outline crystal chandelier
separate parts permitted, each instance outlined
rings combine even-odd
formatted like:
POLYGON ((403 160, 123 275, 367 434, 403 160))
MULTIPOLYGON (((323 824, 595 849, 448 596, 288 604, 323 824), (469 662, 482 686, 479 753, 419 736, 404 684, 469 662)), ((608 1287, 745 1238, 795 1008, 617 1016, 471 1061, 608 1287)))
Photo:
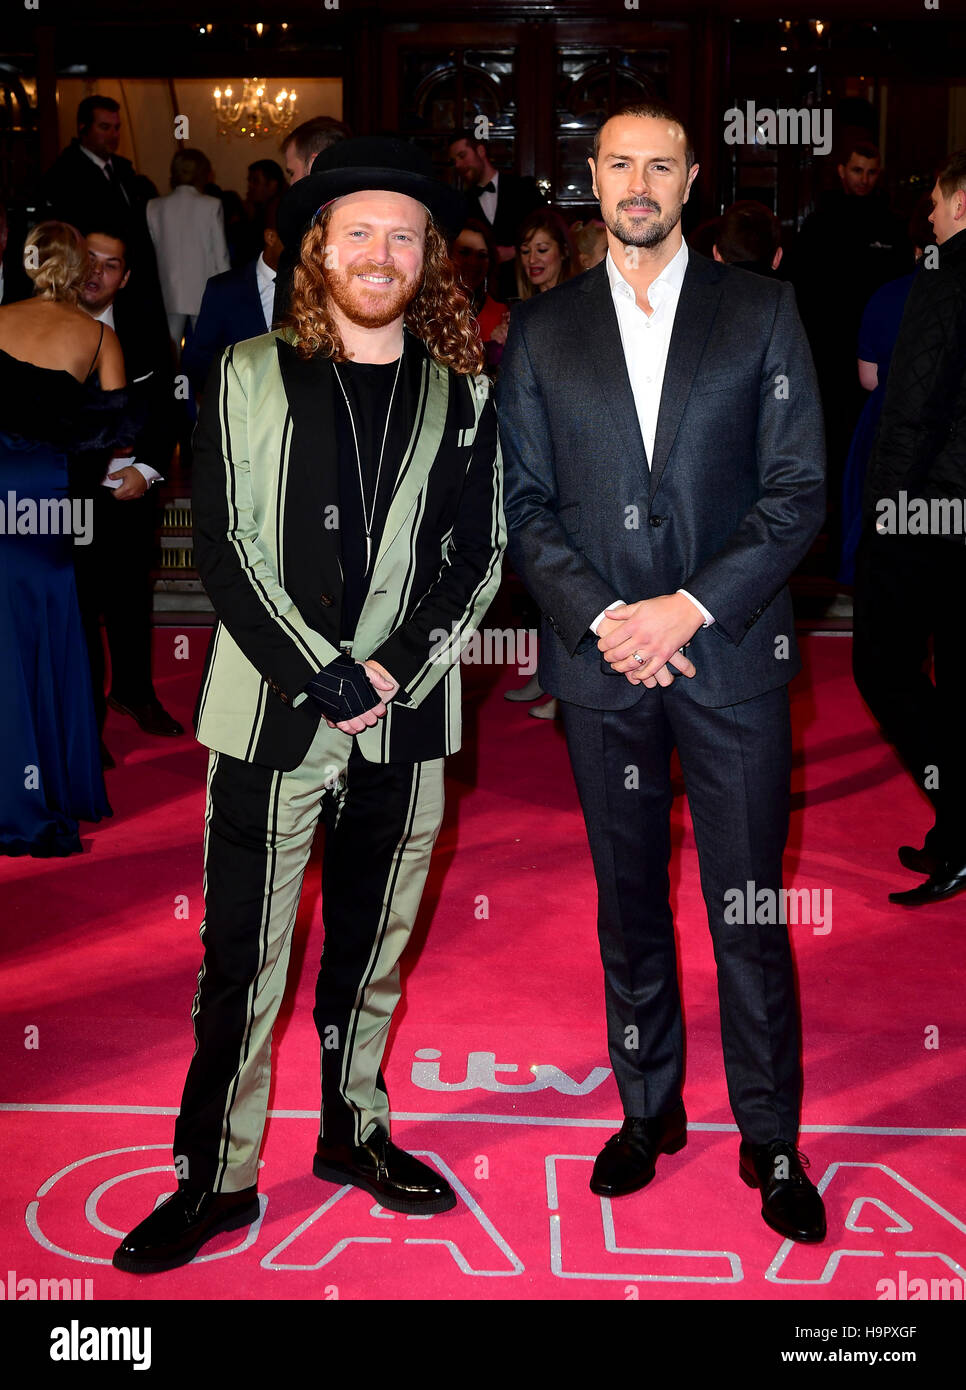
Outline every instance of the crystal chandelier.
POLYGON ((232 134, 253 139, 259 139, 284 132, 290 127, 297 113, 296 92, 282 88, 271 101, 266 95, 266 83, 264 79, 244 79, 241 95, 236 95, 231 85, 214 88, 212 108, 216 116, 219 134, 227 135, 232 134))

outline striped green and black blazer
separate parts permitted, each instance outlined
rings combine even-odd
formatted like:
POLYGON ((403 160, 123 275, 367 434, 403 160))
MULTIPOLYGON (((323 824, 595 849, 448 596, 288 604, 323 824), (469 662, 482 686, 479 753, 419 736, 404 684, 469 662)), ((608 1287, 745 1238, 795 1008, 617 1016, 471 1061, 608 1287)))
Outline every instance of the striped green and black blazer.
MULTIPOLYGON (((338 493, 332 364, 327 358, 301 359, 283 329, 228 347, 206 390, 194 438, 193 503, 195 561, 217 618, 194 717, 198 740, 216 751, 281 770, 291 770, 304 759, 321 717, 303 690, 309 678, 338 655, 342 588, 338 493)), ((376 658, 402 685, 384 720, 358 737, 361 750, 370 761, 422 761, 455 751, 461 741, 459 650, 480 622, 498 587, 505 532, 502 504, 502 468, 494 406, 487 378, 463 376, 434 362, 422 341, 407 331, 399 387, 408 417, 405 448, 352 650, 356 658, 376 658)))

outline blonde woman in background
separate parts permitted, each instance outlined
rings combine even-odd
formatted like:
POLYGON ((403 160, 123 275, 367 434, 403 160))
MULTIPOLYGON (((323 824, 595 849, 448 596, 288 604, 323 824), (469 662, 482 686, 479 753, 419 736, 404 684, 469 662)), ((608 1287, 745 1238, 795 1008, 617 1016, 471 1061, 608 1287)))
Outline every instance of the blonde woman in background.
POLYGON ((598 218, 584 222, 575 222, 570 229, 572 238, 576 248, 580 272, 591 269, 605 259, 608 247, 605 224, 598 218))
POLYGON ((186 328, 194 329, 208 278, 230 269, 222 203, 218 198, 205 194, 204 189, 213 177, 210 162, 201 150, 178 149, 172 160, 170 178, 172 193, 148 201, 146 209, 147 224, 155 249, 169 333, 177 357, 186 328))
POLYGON ((123 358, 115 333, 77 307, 78 292, 90 273, 86 243, 72 225, 45 221, 32 231, 25 242, 24 266, 34 285, 34 298, 0 308, 0 642, 6 664, 0 694, 0 854, 48 857, 81 852, 77 820, 97 821, 111 813, 104 787, 86 644, 79 611, 73 566, 73 545, 90 543, 90 516, 68 496, 68 466, 83 467, 83 455, 94 450, 90 466, 103 469, 104 455, 134 435, 128 409, 123 358))

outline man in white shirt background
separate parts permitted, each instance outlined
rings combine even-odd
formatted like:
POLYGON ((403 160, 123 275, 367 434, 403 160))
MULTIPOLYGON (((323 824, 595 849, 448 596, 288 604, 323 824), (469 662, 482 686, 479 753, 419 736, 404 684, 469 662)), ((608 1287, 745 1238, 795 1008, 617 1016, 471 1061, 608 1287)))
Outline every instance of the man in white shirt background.
MULTIPOLYGON (((141 406, 145 418, 130 455, 111 459, 101 477, 73 483, 92 497, 95 510, 92 544, 74 548, 78 593, 90 658, 96 711, 102 731, 108 706, 134 719, 145 733, 171 737, 184 733, 183 726, 164 709, 154 689, 151 670, 152 571, 160 506, 157 489, 171 460, 175 438, 173 377, 165 337, 143 327, 127 289, 140 270, 116 227, 86 229, 91 271, 80 293, 80 305, 97 320, 115 329, 124 354, 128 389, 133 404, 141 406), (101 629, 102 615, 111 664, 111 696, 104 694, 105 663, 101 629)), ((108 768, 115 764, 102 741, 102 759, 108 768)))

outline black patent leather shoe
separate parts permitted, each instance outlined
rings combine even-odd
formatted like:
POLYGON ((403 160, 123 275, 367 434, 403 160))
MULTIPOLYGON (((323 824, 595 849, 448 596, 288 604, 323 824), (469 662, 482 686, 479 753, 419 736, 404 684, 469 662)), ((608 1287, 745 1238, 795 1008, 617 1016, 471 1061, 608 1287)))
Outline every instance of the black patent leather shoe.
POLYGON ((825 1239, 827 1231, 825 1211, 821 1196, 804 1172, 803 1157, 792 1142, 778 1140, 767 1144, 754 1145, 742 1140, 739 1152, 739 1175, 746 1186, 760 1189, 762 1201, 761 1214, 767 1225, 784 1237, 802 1243, 819 1243, 825 1239))
POLYGON ((161 1272, 189 1263, 208 1239, 220 1232, 234 1230, 251 1223, 258 1215, 257 1187, 253 1186, 234 1193, 197 1192, 181 1187, 125 1237, 113 1255, 114 1268, 138 1274, 161 1272))
POLYGON ((133 718, 144 732, 157 736, 168 737, 176 737, 184 734, 184 727, 168 713, 156 698, 142 704, 130 705, 121 702, 112 695, 107 700, 109 707, 118 712, 133 718))
POLYGON ((906 906, 916 906, 938 902, 954 896, 966 890, 966 861, 960 857, 954 861, 948 860, 940 865, 930 876, 925 883, 913 889, 889 894, 889 900, 894 903, 906 906))
POLYGON ((456 1204, 456 1196, 447 1182, 438 1172, 393 1144, 386 1132, 378 1127, 366 1142, 358 1146, 327 1145, 319 1138, 312 1171, 317 1178, 342 1185, 351 1184, 367 1192, 388 1210, 408 1214, 434 1214, 452 1209, 456 1204))
POLYGON ((620 1131, 609 1139, 596 1159, 590 1182, 590 1190, 599 1196, 616 1197, 630 1194, 646 1186, 655 1176, 658 1154, 673 1154, 683 1148, 687 1141, 687 1121, 683 1104, 664 1116, 653 1118, 626 1117, 620 1131))
POLYGON ((897 854, 901 865, 912 872, 928 875, 932 875, 939 867, 941 863, 941 858, 924 847, 920 849, 905 845, 899 847, 897 854))

